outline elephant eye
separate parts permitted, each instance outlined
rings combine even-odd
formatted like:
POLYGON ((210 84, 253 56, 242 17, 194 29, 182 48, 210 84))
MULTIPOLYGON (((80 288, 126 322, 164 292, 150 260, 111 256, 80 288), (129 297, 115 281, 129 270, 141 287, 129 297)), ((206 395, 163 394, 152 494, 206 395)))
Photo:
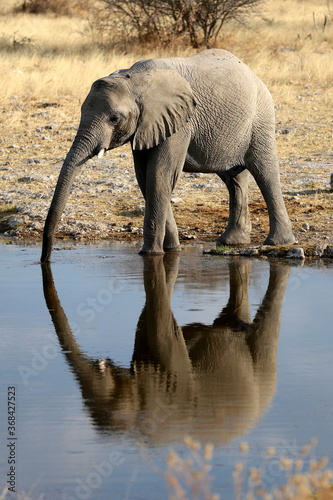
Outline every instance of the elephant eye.
POLYGON ((113 113, 110 117, 110 122, 114 124, 118 123, 125 117, 122 114, 117 112, 118 113, 113 113))

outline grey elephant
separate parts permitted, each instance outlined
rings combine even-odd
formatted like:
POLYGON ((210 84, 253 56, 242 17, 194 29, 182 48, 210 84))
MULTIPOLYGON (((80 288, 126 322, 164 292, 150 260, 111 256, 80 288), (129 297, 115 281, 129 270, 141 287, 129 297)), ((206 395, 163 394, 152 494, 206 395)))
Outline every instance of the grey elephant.
POLYGON ((84 352, 72 331, 55 289, 50 265, 42 265, 44 295, 63 353, 79 385, 84 403, 89 412, 94 425, 104 433, 126 433, 137 438, 148 437, 152 442, 165 444, 173 439, 180 440, 187 432, 197 438, 223 444, 251 429, 270 405, 276 389, 277 352, 282 302, 292 267, 278 263, 271 263, 269 281, 265 295, 252 322, 249 301, 249 282, 252 263, 250 259, 234 259, 229 263, 230 293, 228 303, 211 325, 195 323, 180 327, 171 310, 171 298, 178 271, 179 254, 172 253, 165 255, 145 258, 143 274, 146 301, 138 321, 131 365, 128 369, 120 366, 109 358, 96 360, 84 352))
POLYGON ((167 58, 144 60, 136 63, 129 69, 117 71, 95 82, 82 106, 79 129, 61 170, 44 228, 41 262, 50 260, 56 227, 63 211, 76 173, 81 165, 94 156, 102 157, 104 152, 130 142, 132 149, 137 180, 146 202, 142 254, 162 254, 168 250, 180 250, 178 233, 170 203, 171 194, 181 171, 192 172, 215 173, 225 182, 229 192, 229 224, 218 240, 218 244, 249 243, 251 226, 248 208, 248 181, 250 172, 259 186, 268 207, 270 228, 265 244, 289 244, 295 241, 281 192, 275 136, 274 107, 272 97, 264 84, 245 64, 227 51, 211 49, 185 58, 167 58))

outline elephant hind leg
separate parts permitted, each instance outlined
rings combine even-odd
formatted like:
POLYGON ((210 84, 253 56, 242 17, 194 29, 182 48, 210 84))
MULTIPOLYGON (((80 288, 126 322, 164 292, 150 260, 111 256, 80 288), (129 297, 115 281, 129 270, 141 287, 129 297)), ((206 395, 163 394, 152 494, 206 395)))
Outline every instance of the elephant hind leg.
POLYGON ((267 245, 283 245, 295 243, 295 238, 292 232, 292 226, 286 209, 281 190, 279 169, 275 143, 275 137, 271 142, 270 147, 263 147, 259 148, 251 147, 246 158, 246 165, 248 169, 253 176, 261 191, 267 205, 269 216, 270 231, 264 243, 267 245))
POLYGON ((219 174, 219 176, 227 186, 229 193, 229 221, 226 229, 218 239, 216 245, 246 244, 250 242, 251 222, 248 207, 248 186, 249 172, 241 166, 239 166, 219 174))
POLYGON ((177 226, 172 211, 171 204, 169 204, 168 209, 165 230, 165 234, 163 246, 164 251, 180 251, 181 249, 179 241, 178 232, 177 226))

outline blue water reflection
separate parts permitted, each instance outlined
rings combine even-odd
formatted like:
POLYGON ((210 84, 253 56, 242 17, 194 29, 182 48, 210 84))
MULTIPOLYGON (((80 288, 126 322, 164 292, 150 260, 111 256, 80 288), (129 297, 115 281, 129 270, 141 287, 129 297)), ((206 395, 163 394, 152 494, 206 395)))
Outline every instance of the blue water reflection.
MULTIPOLYGON (((34 483, 36 498, 42 492, 46 498, 140 499, 167 499, 167 491, 163 479, 153 470, 140 450, 139 443, 144 443, 150 461, 163 468, 168 447, 172 444, 183 453, 182 438, 187 433, 204 441, 213 441, 216 447, 213 463, 214 491, 232 498, 231 472, 239 456, 238 443, 246 438, 250 445, 249 464, 257 464, 265 454, 266 447, 273 445, 280 454, 295 454, 313 435, 319 439, 318 454, 329 455, 331 450, 332 384, 332 302, 329 295, 333 280, 332 266, 292 267, 285 263, 203 256, 199 247, 187 249, 180 255, 141 259, 135 247, 118 244, 104 247, 84 247, 56 252, 52 268, 38 265, 39 247, 1 246, 0 302, 1 306, 1 396, 3 401, 8 385, 16 385, 18 393, 19 473, 18 489, 27 491, 34 483)), ((6 472, 6 454, 0 452, 1 482, 6 472)), ((1 437, 6 438, 5 411, 1 406, 1 437)), ((272 482, 281 480, 281 473, 266 479, 272 482)))

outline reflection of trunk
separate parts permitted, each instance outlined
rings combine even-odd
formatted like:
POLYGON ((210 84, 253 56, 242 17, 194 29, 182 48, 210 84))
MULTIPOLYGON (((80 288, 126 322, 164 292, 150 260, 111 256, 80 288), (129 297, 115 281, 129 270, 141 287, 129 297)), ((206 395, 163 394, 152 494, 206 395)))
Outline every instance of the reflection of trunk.
POLYGON ((84 145, 82 145, 82 139, 77 136, 65 160, 60 173, 52 201, 45 224, 43 238, 43 247, 42 251, 41 262, 48 262, 50 258, 56 227, 61 217, 74 180, 74 177, 78 170, 78 167, 85 163, 89 158, 92 150, 90 145, 89 149, 84 145))
POLYGON ((127 370, 113 365, 111 361, 103 360, 93 360, 87 356, 78 344, 73 334, 66 315, 62 307, 55 288, 51 268, 49 264, 42 265, 43 285, 44 295, 47 307, 51 316, 60 345, 65 356, 72 371, 78 380, 85 403, 89 407, 94 419, 102 430, 109 428, 109 418, 105 408, 109 405, 114 390, 118 390, 119 386, 126 385, 127 374, 127 370))

